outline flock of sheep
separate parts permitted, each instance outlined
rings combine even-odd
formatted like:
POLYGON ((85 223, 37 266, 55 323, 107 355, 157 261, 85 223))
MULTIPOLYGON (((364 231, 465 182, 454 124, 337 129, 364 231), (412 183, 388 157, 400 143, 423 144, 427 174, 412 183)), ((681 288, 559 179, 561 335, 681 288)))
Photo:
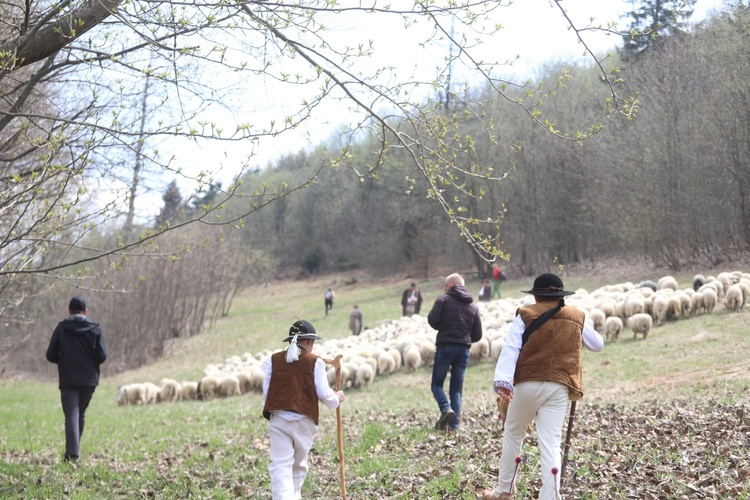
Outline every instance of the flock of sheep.
MULTIPOLYGON (((640 333, 646 339, 653 326, 703 313, 712 313, 719 303, 731 311, 740 311, 750 298, 750 273, 726 272, 713 276, 695 276, 692 286, 681 288, 673 277, 665 276, 656 282, 648 281, 635 284, 629 282, 602 287, 590 293, 583 288, 566 298, 566 303, 581 309, 586 313, 586 317, 607 340, 616 340, 624 328, 628 327, 636 336, 640 333)), ((430 365, 434 359, 436 332, 428 324, 425 316, 415 315, 386 323, 353 336, 316 342, 314 352, 325 359, 332 359, 341 354, 341 384, 345 389, 371 384, 376 377, 387 376, 399 371, 413 371, 424 365, 430 365)), ((262 362, 273 351, 265 350, 252 355, 232 356, 223 363, 205 367, 200 381, 177 381, 173 379, 163 379, 160 386, 150 382, 127 384, 118 388, 117 405, 131 405, 196 400, 209 400, 262 392, 263 380, 262 362)), ((533 302, 533 297, 527 296, 520 299, 502 299, 489 302, 478 302, 484 330, 483 338, 471 346, 470 363, 498 357, 508 330, 518 308, 533 302)), ((328 372, 329 384, 334 387, 335 369, 329 365, 328 372)))

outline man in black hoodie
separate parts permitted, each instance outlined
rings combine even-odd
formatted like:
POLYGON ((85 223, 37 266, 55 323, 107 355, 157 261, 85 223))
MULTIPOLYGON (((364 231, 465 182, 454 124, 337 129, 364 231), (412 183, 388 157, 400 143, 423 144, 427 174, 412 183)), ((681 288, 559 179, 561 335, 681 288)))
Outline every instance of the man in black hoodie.
POLYGON ((46 355, 47 360, 58 365, 59 383, 62 405, 65 417, 66 451, 64 457, 65 461, 77 462, 80 455, 80 438, 84 431, 85 413, 99 380, 99 366, 106 360, 108 352, 99 325, 88 320, 85 300, 78 295, 70 300, 68 311, 69 317, 58 324, 53 333, 46 355))
POLYGON ((436 425, 436 429, 445 431, 449 425, 451 430, 457 430, 461 411, 461 395, 464 376, 468 364, 470 346, 482 338, 482 324, 478 309, 471 294, 465 286, 464 279, 458 274, 451 274, 445 280, 445 293, 437 299, 427 317, 429 325, 437 331, 436 342, 436 350, 433 368, 431 387, 433 395, 437 402, 441 413, 436 425), (449 370, 451 374, 449 392, 450 400, 446 396, 443 386, 449 370))

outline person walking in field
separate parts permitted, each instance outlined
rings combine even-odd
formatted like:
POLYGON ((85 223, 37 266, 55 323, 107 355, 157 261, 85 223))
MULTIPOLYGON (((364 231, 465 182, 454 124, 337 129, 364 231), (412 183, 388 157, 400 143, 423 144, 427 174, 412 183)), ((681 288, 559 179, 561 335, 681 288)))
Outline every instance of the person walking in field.
POLYGON ((438 297, 427 317, 429 325, 437 331, 436 340, 436 349, 432 372, 431 389, 440 411, 436 426, 436 430, 456 430, 460 421, 462 389, 465 371, 468 365, 470 345, 481 339, 483 334, 481 320, 478 309, 471 294, 465 286, 463 277, 458 274, 452 274, 445 278, 444 287, 445 293, 438 297), (443 385, 450 371, 449 398, 445 394, 443 385))
POLYGON ((423 299, 420 290, 417 288, 416 283, 412 283, 402 294, 402 298, 401 302, 402 308, 402 316, 411 316, 420 312, 423 299))
POLYGON ((493 272, 493 285, 492 298, 501 298, 500 283, 506 279, 506 275, 500 268, 497 264, 493 264, 492 268, 493 272))
POLYGON ((312 353, 315 340, 321 340, 312 324, 305 320, 299 320, 292 325, 284 342, 289 342, 289 347, 265 359, 262 366, 264 375, 263 392, 263 417, 267 419, 270 439, 270 461, 269 468, 272 498, 276 500, 300 499, 302 489, 308 470, 307 457, 315 436, 319 420, 319 401, 330 409, 336 409, 344 400, 344 392, 331 390, 326 374, 325 361, 312 353))
POLYGON ((59 385, 62 407, 65 418, 65 438, 66 442, 64 458, 65 462, 78 463, 80 456, 80 440, 83 435, 87 409, 99 382, 100 366, 107 359, 108 351, 100 326, 87 318, 87 308, 85 300, 79 296, 75 296, 69 301, 68 312, 69 317, 58 324, 53 333, 46 354, 46 359, 58 366, 59 385))
POLYGON ((328 288, 324 295, 325 315, 327 317, 333 306, 333 302, 335 297, 335 293, 332 288, 328 288))
POLYGON ((487 302, 491 301, 493 292, 488 280, 482 280, 482 286, 479 291, 478 295, 479 301, 483 302, 487 302))
POLYGON ((362 329, 363 321, 363 315, 362 311, 359 306, 355 304, 350 312, 349 323, 349 328, 352 333, 352 335, 357 336, 359 335, 362 329))
POLYGON ((602 351, 604 343, 601 335, 585 322, 585 313, 574 307, 565 305, 563 297, 575 293, 564 290, 562 278, 554 274, 541 274, 535 279, 532 290, 522 292, 534 295, 535 304, 519 308, 509 331, 496 365, 493 386, 500 399, 499 403, 508 402, 505 420, 497 487, 483 491, 481 498, 511 500, 514 493, 517 463, 528 426, 535 418, 541 464, 542 486, 538 499, 543 500, 560 499, 559 477, 556 471, 561 471, 561 438, 568 400, 576 401, 584 395, 581 366, 581 347, 597 352, 602 351))

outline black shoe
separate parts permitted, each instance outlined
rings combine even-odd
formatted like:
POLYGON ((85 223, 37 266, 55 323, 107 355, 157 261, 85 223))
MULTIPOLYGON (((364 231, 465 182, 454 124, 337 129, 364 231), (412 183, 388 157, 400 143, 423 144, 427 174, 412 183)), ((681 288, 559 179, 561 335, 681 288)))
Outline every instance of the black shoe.
POLYGON ((77 464, 79 461, 79 457, 74 455, 65 455, 64 458, 64 462, 67 462, 73 464, 77 464))
POLYGON ((440 417, 437 422, 435 426, 437 430, 445 430, 448 424, 454 421, 456 417, 455 412, 451 409, 447 409, 449 410, 442 411, 440 417))

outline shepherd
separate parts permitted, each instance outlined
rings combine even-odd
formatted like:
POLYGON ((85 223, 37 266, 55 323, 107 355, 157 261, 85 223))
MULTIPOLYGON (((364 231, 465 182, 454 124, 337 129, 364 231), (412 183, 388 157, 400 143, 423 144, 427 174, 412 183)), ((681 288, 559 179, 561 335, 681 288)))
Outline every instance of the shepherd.
POLYGON ((483 491, 481 498, 513 500, 518 462, 527 427, 536 417, 536 428, 541 461, 542 483, 539 499, 546 500, 561 498, 557 471, 561 469, 560 456, 562 431, 568 400, 576 401, 584 395, 581 366, 581 346, 598 353, 603 350, 602 336, 586 322, 584 312, 565 304, 563 297, 575 293, 564 290, 562 278, 546 272, 535 279, 532 290, 522 292, 534 295, 535 304, 518 309, 497 362, 494 378, 494 390, 501 399, 509 403, 505 420, 497 488, 483 491))
POLYGON ((270 460, 269 469, 272 498, 276 500, 300 499, 302 489, 308 470, 307 457, 316 433, 319 419, 318 400, 333 411, 344 401, 344 392, 331 389, 328 382, 324 360, 312 353, 315 340, 321 340, 312 324, 305 320, 298 320, 292 325, 284 342, 289 342, 289 347, 265 359, 263 365, 264 378, 263 389, 264 408, 262 414, 269 422, 268 426, 270 439, 270 460))

